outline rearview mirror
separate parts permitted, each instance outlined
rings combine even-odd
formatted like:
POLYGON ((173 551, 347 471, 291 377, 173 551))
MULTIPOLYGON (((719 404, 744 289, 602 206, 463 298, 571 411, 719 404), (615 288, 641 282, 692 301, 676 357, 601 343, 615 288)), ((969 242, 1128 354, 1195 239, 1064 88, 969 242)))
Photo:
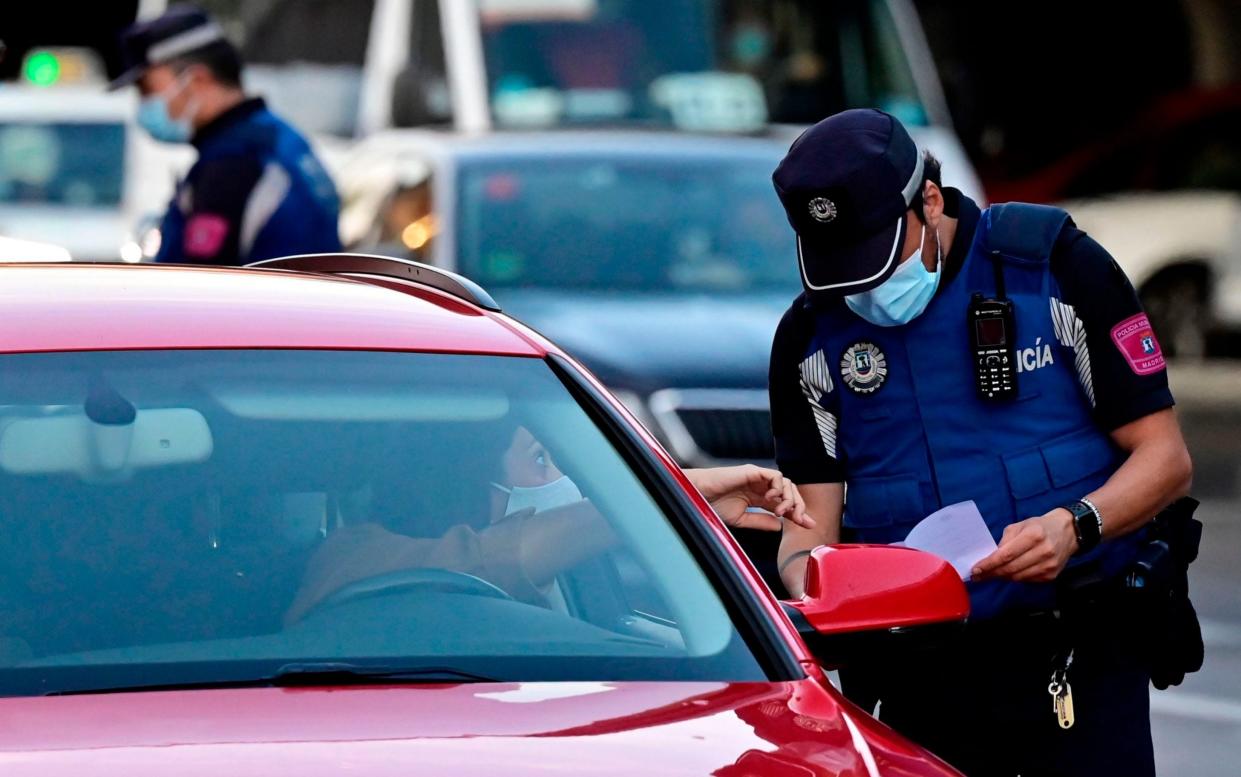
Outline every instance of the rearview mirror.
POLYGON ((0 422, 0 469, 13 475, 43 475, 71 473, 86 481, 123 479, 136 470, 207 461, 213 450, 213 438, 205 418, 196 410, 188 408, 138 409, 131 423, 115 425, 96 423, 80 411, 39 417, 17 418, 0 422))
POLYGON ((924 627, 958 625, 969 615, 969 598, 960 576, 948 562, 928 553, 908 548, 882 545, 829 545, 814 549, 807 566, 804 597, 783 604, 816 656, 830 664, 846 664, 855 656, 865 656, 907 633, 927 631, 924 627))

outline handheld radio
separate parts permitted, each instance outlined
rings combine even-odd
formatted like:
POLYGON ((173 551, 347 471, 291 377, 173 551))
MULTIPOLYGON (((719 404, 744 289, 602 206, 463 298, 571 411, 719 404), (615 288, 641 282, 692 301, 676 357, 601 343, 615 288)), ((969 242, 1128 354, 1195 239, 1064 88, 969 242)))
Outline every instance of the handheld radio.
POLYGON ((1017 359, 1014 344, 1014 318, 1012 302, 1006 299, 985 299, 981 293, 974 293, 969 309, 969 322, 975 370, 975 383, 980 397, 989 400, 1003 400, 1015 398, 1017 394, 1017 359))
POLYGON ((1002 257, 993 255, 997 292, 996 298, 985 298, 982 293, 973 293, 968 312, 968 324, 973 355, 975 383, 978 394, 984 400, 1014 400, 1018 393, 1015 318, 1013 304, 1006 296, 1002 268, 1002 257))

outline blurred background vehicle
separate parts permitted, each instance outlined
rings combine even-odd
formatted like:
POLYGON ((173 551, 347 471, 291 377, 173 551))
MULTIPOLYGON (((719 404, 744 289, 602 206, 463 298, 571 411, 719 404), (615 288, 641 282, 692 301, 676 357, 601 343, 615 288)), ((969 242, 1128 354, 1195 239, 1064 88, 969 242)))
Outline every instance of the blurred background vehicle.
POLYGON ((136 103, 131 95, 103 93, 104 73, 102 62, 92 50, 80 48, 36 48, 25 53, 19 80, 0 84, 0 236, 55 245, 67 250, 74 260, 139 262, 145 254, 136 228, 147 213, 161 209, 171 196, 177 171, 189 165, 188 149, 176 149, 155 143, 133 123, 136 103))
POLYGON ((988 190, 995 199, 1058 203, 1069 209, 1078 223, 1112 252, 1137 288, 1170 355, 1192 358, 1226 350, 1231 335, 1241 332, 1241 141, 1241 87, 1189 89, 1158 98, 1128 124, 1096 142, 1082 146, 1028 177, 994 183, 988 190))
POLYGON ((345 203, 341 228, 346 245, 353 250, 410 257, 461 273, 487 286, 506 309, 570 347, 669 447, 684 465, 772 459, 766 395, 766 372, 771 339, 780 316, 801 287, 789 258, 796 245, 778 201, 771 194, 770 172, 785 150, 782 142, 760 138, 703 137, 669 132, 616 133, 560 131, 552 138, 540 133, 502 133, 474 136, 413 130, 378 134, 360 144, 347 159, 339 180, 345 203))
POLYGON ((1082 226, 1110 250, 1137 286, 1168 352, 1179 357, 1241 356, 1241 94, 1241 55, 1234 43, 1241 24, 1241 6, 1231 0, 1151 0, 1139 14, 1123 15, 1124 35, 1116 35, 1122 16, 1109 4, 1051 0, 1000 18, 981 0, 918 0, 960 139, 979 169, 991 201, 1018 200, 1064 204, 1082 226))
MULTIPOLYGON (((958 143, 916 10, 908 0, 846 0, 825 4, 807 0, 673 0, 656 4, 634 0, 317 0, 313 3, 275 0, 261 3, 205 2, 206 6, 231 21, 250 66, 250 86, 265 94, 276 111, 320 136, 359 137, 394 127, 441 126, 466 131, 594 126, 659 126, 695 130, 762 132, 769 123, 787 126, 788 142, 800 126, 847 107, 879 107, 899 115, 920 144, 933 151, 973 195, 982 195, 970 161, 958 143)), ((340 141, 322 139, 331 172, 338 172, 340 141)))

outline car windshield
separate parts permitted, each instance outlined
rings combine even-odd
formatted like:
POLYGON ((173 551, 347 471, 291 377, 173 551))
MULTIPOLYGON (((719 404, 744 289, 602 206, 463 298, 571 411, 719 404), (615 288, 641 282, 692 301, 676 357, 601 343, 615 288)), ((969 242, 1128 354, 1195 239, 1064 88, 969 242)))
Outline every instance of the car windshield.
POLYGON ((402 674, 516 680, 762 679, 764 675, 712 584, 665 513, 547 363, 536 358, 364 352, 268 351, 151 351, 0 355, 0 695, 36 694, 156 686, 243 684, 319 666, 382 667, 402 674))
POLYGON ((598 156, 464 163, 459 172, 458 262, 464 274, 491 288, 526 286, 607 291, 746 293, 769 290, 793 294, 798 287, 794 236, 769 180, 780 155, 696 157, 670 153, 656 156, 611 158, 598 156))
POLYGON ((0 123, 0 205, 56 205, 86 207, 104 207, 118 205, 122 195, 125 148, 125 129, 122 123, 48 123, 11 121, 0 123))
POLYGON ((927 118, 916 89, 908 57, 887 0, 771 0, 662 0, 477 0, 483 25, 483 49, 494 118, 500 126, 543 126, 627 122, 697 125, 709 111, 713 127, 752 125, 754 97, 774 122, 809 123, 849 107, 880 107, 911 124, 926 124, 927 118))

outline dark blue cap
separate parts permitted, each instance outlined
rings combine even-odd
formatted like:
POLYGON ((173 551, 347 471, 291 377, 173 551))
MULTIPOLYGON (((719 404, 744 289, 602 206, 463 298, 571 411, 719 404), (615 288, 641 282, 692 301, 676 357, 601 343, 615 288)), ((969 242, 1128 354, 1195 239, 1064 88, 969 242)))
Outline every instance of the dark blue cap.
POLYGON ((125 29, 121 34, 120 49, 124 67, 123 72, 109 84, 108 90, 115 90, 134 83, 151 67, 172 61, 184 55, 225 39, 224 33, 205 11, 193 5, 175 6, 159 17, 138 22, 125 29))
POLYGON ((923 156, 901 123, 890 115, 876 110, 858 109, 837 113, 808 128, 792 145, 772 176, 775 188, 798 239, 798 257, 803 284, 810 299, 836 297, 863 292, 882 284, 898 266, 905 232, 906 214, 923 181, 923 156))

